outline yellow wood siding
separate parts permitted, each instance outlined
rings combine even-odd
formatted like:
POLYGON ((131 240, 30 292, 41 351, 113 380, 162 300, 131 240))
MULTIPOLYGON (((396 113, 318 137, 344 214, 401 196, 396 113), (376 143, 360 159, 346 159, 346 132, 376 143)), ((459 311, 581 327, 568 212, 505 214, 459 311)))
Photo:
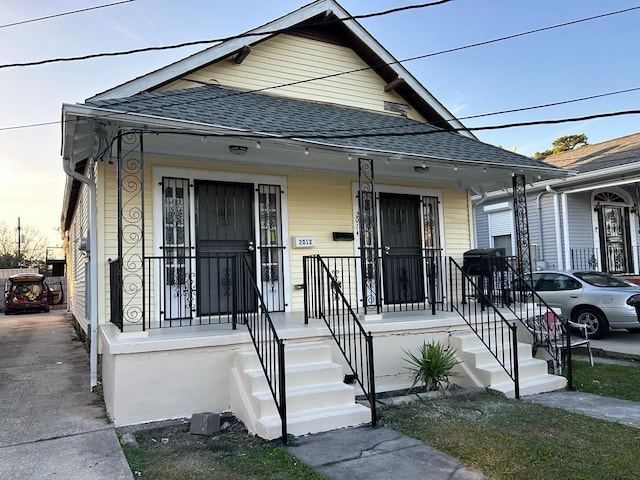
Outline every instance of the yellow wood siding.
MULTIPOLYGON (((307 255, 354 256, 354 242, 332 240, 332 231, 354 232, 353 183, 358 180, 355 174, 322 173, 272 167, 261 167, 150 156, 145 158, 145 241, 146 256, 154 255, 153 233, 154 190, 157 186, 153 181, 153 167, 184 168, 182 175, 186 177, 199 176, 194 171, 237 173, 249 175, 267 175, 286 178, 288 237, 285 241, 288 245, 290 268, 290 282, 287 286, 291 293, 292 311, 301 311, 303 307, 303 291, 294 289, 295 285, 303 283, 303 257, 307 255), (293 240, 295 236, 314 237, 317 245, 313 248, 293 248, 293 240)), ((385 186, 432 189, 442 192, 443 229, 445 241, 444 247, 447 255, 460 259, 465 251, 472 248, 468 196, 465 190, 446 185, 384 178, 378 178, 378 186, 385 186)), ((104 221, 101 253, 103 259, 100 277, 103 283, 104 301, 100 306, 105 313, 104 321, 109 321, 108 287, 109 281, 108 258, 117 259, 117 190, 115 165, 104 164, 100 181, 105 193, 100 207, 104 221)), ((158 210, 162 205, 154 205, 158 210)))
POLYGON ((463 253, 472 248, 472 234, 470 221, 469 196, 466 190, 452 187, 443 188, 444 224, 446 251, 446 255, 462 261, 463 253))
MULTIPOLYGON (((203 84, 214 84, 248 90, 259 90, 270 94, 384 112, 384 101, 407 104, 395 91, 384 92, 385 82, 358 56, 350 48, 310 39, 285 34, 281 34, 252 48, 251 52, 241 65, 236 65, 229 59, 220 61, 191 73, 183 78, 164 86, 159 90, 169 90, 195 87, 203 84), (331 77, 312 81, 307 80, 327 76, 331 77), (348 74, 336 75, 344 72, 353 72, 348 74), (281 85, 289 85, 276 88, 270 88, 281 85)), ((416 120, 425 121, 422 117, 411 109, 408 116, 416 120)))

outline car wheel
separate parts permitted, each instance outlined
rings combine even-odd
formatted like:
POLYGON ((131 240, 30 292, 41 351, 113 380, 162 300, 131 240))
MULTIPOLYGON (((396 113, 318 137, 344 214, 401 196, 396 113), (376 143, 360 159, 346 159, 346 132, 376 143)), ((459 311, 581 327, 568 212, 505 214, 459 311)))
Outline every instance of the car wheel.
POLYGON ((587 325, 587 332, 590 339, 601 339, 608 333, 609 327, 606 317, 598 310, 591 308, 585 308, 577 312, 574 322, 587 325))

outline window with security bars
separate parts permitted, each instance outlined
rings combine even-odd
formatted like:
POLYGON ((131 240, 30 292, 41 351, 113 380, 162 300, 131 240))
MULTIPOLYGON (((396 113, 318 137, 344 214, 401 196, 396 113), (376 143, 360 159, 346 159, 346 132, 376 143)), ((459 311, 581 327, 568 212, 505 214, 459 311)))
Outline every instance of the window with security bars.
POLYGON ((169 286, 184 285, 186 281, 188 266, 186 257, 190 256, 191 242, 189 221, 190 217, 189 206, 190 202, 189 193, 189 180, 180 178, 169 178, 165 177, 162 179, 163 195, 163 255, 165 259, 165 284, 169 286))
POLYGON ((266 185, 260 184, 258 188, 260 233, 260 267, 262 287, 262 294, 270 311, 283 311, 285 307, 283 281, 284 277, 283 264, 282 224, 281 203, 282 192, 279 185, 266 185))

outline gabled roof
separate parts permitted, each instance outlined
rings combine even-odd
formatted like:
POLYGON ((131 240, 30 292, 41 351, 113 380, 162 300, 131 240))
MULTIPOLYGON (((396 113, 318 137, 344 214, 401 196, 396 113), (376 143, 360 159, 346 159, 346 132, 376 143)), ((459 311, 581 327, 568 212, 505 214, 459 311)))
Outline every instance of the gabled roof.
POLYGON ((127 98, 89 101, 84 105, 110 111, 116 111, 142 115, 147 118, 172 119, 190 122, 195 130, 197 125, 227 129, 232 133, 258 134, 272 137, 303 140, 333 146, 409 155, 467 163, 485 164, 535 168, 550 171, 557 169, 542 162, 448 131, 404 117, 364 110, 233 89, 212 85, 179 90, 139 94, 127 98))
MULTIPOLYGON (((431 93, 355 20, 345 20, 352 16, 334 0, 317 0, 299 9, 244 34, 204 50, 160 69, 127 82, 91 97, 87 101, 94 101, 125 97, 154 90, 199 69, 235 55, 245 47, 265 41, 283 31, 291 34, 304 35, 311 35, 317 38, 325 37, 332 41, 339 40, 350 46, 387 83, 399 78, 403 80, 394 90, 431 124, 447 129, 464 127, 431 93)), ((471 132, 464 131, 460 134, 475 138, 471 132)))
POLYGON ((575 149, 555 154, 545 158, 544 162, 550 165, 574 170, 581 173, 622 166, 635 162, 640 162, 640 133, 636 133, 628 136, 618 138, 595 144, 582 146, 575 149))

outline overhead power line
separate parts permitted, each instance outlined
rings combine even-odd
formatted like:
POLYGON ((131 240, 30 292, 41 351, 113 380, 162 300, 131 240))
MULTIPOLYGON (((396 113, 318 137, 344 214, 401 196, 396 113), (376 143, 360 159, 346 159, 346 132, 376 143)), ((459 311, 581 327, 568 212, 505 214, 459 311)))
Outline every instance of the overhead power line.
MULTIPOLYGON (((237 39, 256 36, 273 35, 289 31, 298 26, 274 30, 257 32, 251 31, 236 35, 215 39, 203 40, 199 40, 163 46, 149 47, 113 52, 104 52, 71 57, 61 57, 29 62, 25 62, 0 65, 0 69, 18 67, 24 67, 35 66, 52 63, 67 62, 85 60, 94 58, 129 55, 139 53, 182 48, 192 46, 207 44, 215 44, 237 39)), ((373 13, 350 16, 334 20, 325 21, 320 23, 312 24, 305 24, 305 26, 317 26, 348 21, 387 15, 398 12, 434 6, 450 2, 451 0, 440 0, 433 2, 405 6, 373 13)))
MULTIPOLYGON (((624 111, 608 112, 576 117, 518 122, 483 126, 451 128, 446 130, 440 129, 429 131, 419 130, 421 131, 396 132, 376 132, 364 129, 357 133, 337 134, 328 134, 312 133, 308 131, 289 133, 286 135, 279 135, 273 138, 280 139, 329 139, 352 138, 380 137, 395 136, 407 136, 426 135, 438 133, 448 133, 458 131, 479 131, 552 124, 566 123, 619 116, 640 114, 640 110, 626 110, 624 111)), ((25 128, 58 124, 64 123, 61 121, 53 121, 20 126, 4 127, 0 128, 0 131, 4 131, 25 128)), ((251 138, 265 138, 265 134, 259 134, 239 132, 232 134, 211 135, 215 136, 251 138)), ((175 133, 181 132, 171 131, 175 133)))
MULTIPOLYGON (((291 27, 281 29, 258 32, 248 32, 237 35, 215 39, 193 41, 170 45, 133 49, 124 51, 96 53, 71 57, 60 57, 28 62, 24 62, 0 65, 0 69, 35 66, 53 63, 77 61, 103 57, 121 56, 146 52, 174 49, 206 44, 215 44, 246 37, 278 34, 290 31, 291 27)), ((640 9, 640 5, 629 8, 606 13, 531 30, 480 42, 475 43, 405 59, 397 62, 403 62, 421 59, 490 44, 540 32, 572 25, 640 9)), ((442 0, 438 2, 408 6, 381 12, 352 16, 334 21, 341 22, 384 15, 414 8, 421 8, 438 5, 452 0, 442 0)), ((325 25, 331 21, 318 24, 311 24, 306 26, 325 25)))
POLYGON ((71 11, 64 12, 36 18, 25 20, 7 24, 0 25, 0 29, 41 21, 70 15, 99 9, 118 5, 135 1, 136 0, 123 0, 117 2, 90 7, 85 8, 71 11))

